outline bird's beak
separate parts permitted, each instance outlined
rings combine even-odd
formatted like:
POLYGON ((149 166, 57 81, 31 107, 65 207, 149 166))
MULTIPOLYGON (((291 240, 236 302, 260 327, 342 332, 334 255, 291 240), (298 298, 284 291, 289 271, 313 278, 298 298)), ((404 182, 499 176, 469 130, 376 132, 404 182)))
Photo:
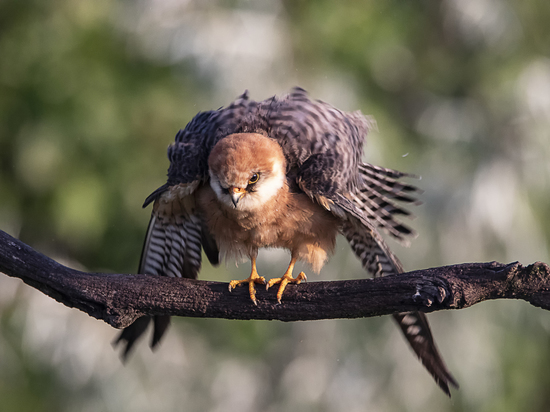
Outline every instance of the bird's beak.
POLYGON ((232 186, 230 186, 228 190, 231 197, 231 199, 236 209, 238 203, 242 197, 245 193, 246 190, 244 188, 240 188, 232 186))

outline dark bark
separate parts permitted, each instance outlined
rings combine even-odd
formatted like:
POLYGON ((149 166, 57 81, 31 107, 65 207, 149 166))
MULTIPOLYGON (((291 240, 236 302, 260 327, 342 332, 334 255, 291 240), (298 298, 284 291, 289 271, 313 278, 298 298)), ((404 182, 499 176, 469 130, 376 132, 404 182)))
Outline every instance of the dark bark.
POLYGON ((266 291, 258 287, 258 306, 252 303, 248 294, 248 288, 242 287, 230 292, 226 283, 142 275, 94 273, 81 272, 64 266, 43 255, 20 241, 0 230, 0 271, 12 277, 16 277, 69 307, 75 307, 117 328, 126 327, 142 315, 165 315, 238 319, 256 319, 289 321, 368 317, 411 311, 431 312, 444 309, 462 309, 485 300, 504 298, 522 299, 544 309, 550 309, 550 270, 547 264, 540 262, 524 267, 517 262, 505 265, 494 262, 486 263, 470 263, 426 269, 383 278, 322 282, 311 282, 287 286, 282 304, 277 304, 274 290, 266 291))

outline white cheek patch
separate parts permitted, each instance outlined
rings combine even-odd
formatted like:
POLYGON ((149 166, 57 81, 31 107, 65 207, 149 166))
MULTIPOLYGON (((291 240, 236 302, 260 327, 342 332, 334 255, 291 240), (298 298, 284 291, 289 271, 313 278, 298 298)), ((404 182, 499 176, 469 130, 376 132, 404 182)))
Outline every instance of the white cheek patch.
POLYGON ((282 164, 279 162, 275 162, 272 173, 267 178, 260 180, 256 186, 255 191, 244 195, 238 204, 238 209, 250 211, 261 207, 266 202, 273 198, 283 186, 285 181, 285 174, 282 168, 282 164))

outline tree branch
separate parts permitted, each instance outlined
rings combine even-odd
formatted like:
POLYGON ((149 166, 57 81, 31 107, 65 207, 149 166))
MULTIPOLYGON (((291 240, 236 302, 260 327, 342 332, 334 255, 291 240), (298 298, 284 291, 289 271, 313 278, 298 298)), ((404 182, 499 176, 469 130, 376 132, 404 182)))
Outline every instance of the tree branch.
POLYGON ((16 277, 69 307, 77 308, 117 328, 126 327, 139 317, 145 315, 166 315, 236 319, 256 319, 289 321, 368 317, 410 311, 432 312, 445 309, 463 309, 485 300, 504 298, 523 299, 538 307, 550 310, 550 267, 540 262, 524 267, 517 262, 505 265, 494 262, 486 263, 471 263, 426 269, 382 278, 309 283, 287 287, 282 305, 277 304, 275 291, 265 291, 260 287, 257 292, 258 307, 250 301, 247 288, 239 288, 229 293, 227 283, 143 275, 91 273, 82 272, 63 266, 0 230, 0 270, 9 276, 16 277))

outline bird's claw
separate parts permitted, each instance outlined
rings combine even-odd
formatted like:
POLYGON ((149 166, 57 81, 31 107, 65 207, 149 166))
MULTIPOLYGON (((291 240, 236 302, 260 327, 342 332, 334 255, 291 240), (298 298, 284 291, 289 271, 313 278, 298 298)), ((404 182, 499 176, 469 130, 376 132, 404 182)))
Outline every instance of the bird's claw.
POLYGON ((275 278, 270 280, 266 285, 266 290, 275 285, 280 284, 277 294, 277 300, 280 305, 281 303, 282 295, 288 283, 292 283, 298 285, 303 281, 307 281, 307 277, 304 272, 300 272, 296 278, 292 278, 291 274, 286 273, 280 278, 275 278))
POLYGON ((265 278, 257 275, 251 275, 249 278, 241 280, 234 280, 230 281, 228 288, 230 292, 238 286, 240 286, 246 283, 249 285, 249 291, 250 297, 253 303, 257 306, 257 300, 255 296, 256 293, 255 288, 255 284, 266 284, 265 278))

